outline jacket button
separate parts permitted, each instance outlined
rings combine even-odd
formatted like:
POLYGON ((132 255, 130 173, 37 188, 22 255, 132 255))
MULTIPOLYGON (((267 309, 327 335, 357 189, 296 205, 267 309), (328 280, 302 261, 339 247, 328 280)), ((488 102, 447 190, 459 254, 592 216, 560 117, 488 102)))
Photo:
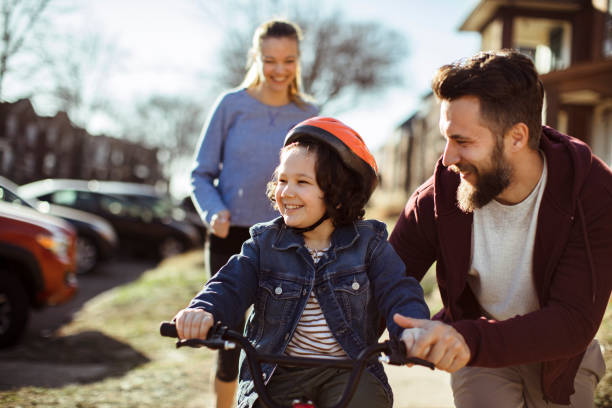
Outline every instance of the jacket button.
POLYGON ((266 373, 262 373, 262 378, 265 380, 267 377, 266 373))
POLYGON ((275 290, 275 294, 278 295, 282 294, 283 291, 281 287, 279 286, 280 287, 276 287, 275 290))
POLYGON ((360 288, 360 284, 359 283, 355 281, 355 282, 352 283, 352 289, 356 291, 357 290, 360 288))

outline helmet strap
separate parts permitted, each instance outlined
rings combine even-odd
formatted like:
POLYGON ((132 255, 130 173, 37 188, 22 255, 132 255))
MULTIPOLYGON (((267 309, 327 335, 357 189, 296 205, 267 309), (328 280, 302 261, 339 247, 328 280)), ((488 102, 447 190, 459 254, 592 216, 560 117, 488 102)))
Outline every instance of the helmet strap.
POLYGON ((302 233, 314 230, 316 228, 321 224, 327 219, 329 218, 329 216, 326 212, 319 220, 310 226, 308 227, 303 228, 289 227, 291 229, 295 232, 298 233, 302 233))

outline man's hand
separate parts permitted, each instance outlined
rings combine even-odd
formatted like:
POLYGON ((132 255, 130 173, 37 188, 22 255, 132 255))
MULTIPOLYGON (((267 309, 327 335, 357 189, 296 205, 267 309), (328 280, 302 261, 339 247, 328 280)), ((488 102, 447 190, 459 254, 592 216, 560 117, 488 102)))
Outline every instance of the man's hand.
POLYGON ((395 313, 394 318, 395 323, 404 328, 401 339, 406 344, 407 352, 409 357, 417 357, 434 363, 437 368, 451 373, 458 370, 466 365, 470 358, 470 351, 462 335, 451 326, 438 321, 434 321, 423 319, 416 319, 403 316, 395 313))
POLYGON ((195 338, 202 339, 206 339, 209 330, 212 326, 214 322, 214 316, 210 313, 201 309, 183 309, 176 314, 175 319, 174 317, 179 339, 190 339, 195 338))
POLYGON ((227 210, 222 210, 215 214, 211 218, 211 232, 216 236, 220 238, 225 238, 228 236, 230 224, 230 212, 227 210))

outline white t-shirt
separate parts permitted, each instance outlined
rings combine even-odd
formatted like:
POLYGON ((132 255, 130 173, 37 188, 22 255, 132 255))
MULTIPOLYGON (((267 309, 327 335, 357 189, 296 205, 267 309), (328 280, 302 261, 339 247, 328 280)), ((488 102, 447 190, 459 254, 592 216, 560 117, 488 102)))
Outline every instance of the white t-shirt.
POLYGON ((532 260, 539 208, 545 187, 547 176, 546 160, 542 154, 544 161, 543 170, 539 182, 526 199, 516 205, 504 205, 494 200, 481 208, 474 210, 472 236, 472 262, 467 281, 485 313, 491 318, 498 320, 504 320, 518 315, 522 315, 540 309, 532 272, 532 260))
MULTIPOLYGON (((346 354, 331 332, 319 303, 313 291, 311 291, 309 298, 293 335, 286 349, 286 354, 293 356, 306 357, 329 358, 339 358, 346 357, 346 354)), ((329 248, 322 250, 318 250, 307 248, 316 265, 329 248)))

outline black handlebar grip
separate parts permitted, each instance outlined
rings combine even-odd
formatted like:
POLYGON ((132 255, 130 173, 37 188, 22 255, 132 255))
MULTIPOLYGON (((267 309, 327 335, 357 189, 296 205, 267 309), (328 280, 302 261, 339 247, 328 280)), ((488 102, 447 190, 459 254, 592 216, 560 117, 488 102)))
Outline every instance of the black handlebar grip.
POLYGON ((160 325, 160 333, 162 336, 169 337, 178 338, 178 333, 176 327, 176 325, 172 322, 162 322, 160 325))

